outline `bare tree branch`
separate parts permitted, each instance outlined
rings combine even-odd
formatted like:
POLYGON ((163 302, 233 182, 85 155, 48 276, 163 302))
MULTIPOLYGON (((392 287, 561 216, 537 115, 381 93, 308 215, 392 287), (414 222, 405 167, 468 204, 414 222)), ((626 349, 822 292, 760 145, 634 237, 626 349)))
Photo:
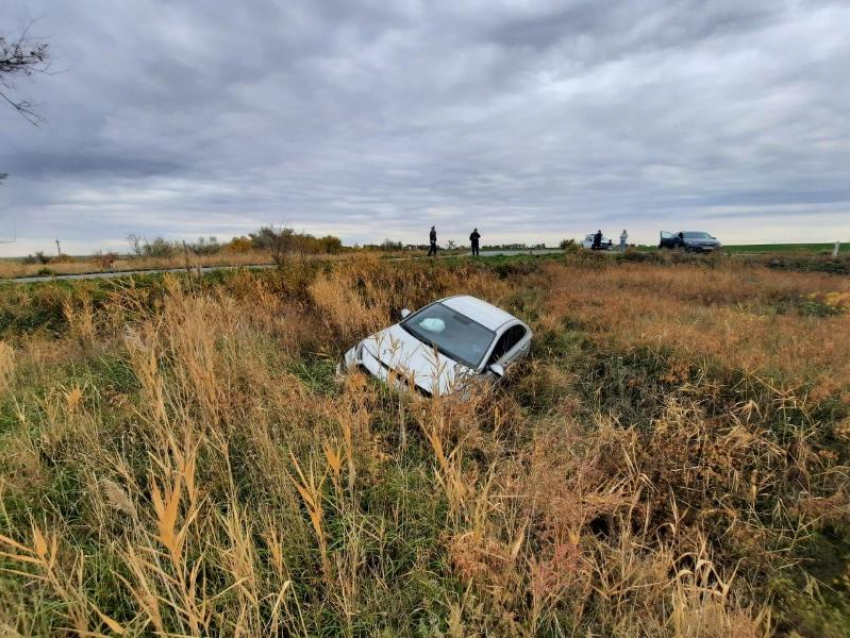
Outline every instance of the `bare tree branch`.
POLYGON ((26 100, 15 96, 15 79, 21 77, 27 77, 35 73, 47 72, 50 61, 49 45, 45 43, 34 42, 29 39, 29 28, 27 28, 17 40, 8 40, 5 36, 0 36, 0 101, 5 102, 10 105, 30 123, 37 124, 41 119, 33 109, 33 105, 26 100))

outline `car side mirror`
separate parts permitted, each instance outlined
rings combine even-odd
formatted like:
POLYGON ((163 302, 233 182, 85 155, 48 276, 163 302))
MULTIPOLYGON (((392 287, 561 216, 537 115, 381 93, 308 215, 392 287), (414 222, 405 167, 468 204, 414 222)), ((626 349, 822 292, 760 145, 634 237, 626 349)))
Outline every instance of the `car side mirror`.
POLYGON ((407 318, 411 313, 410 309, 405 308, 403 309, 402 309, 400 314, 402 319, 407 318))
POLYGON ((504 377, 505 371, 502 365, 496 363, 489 366, 489 371, 499 378, 504 377))

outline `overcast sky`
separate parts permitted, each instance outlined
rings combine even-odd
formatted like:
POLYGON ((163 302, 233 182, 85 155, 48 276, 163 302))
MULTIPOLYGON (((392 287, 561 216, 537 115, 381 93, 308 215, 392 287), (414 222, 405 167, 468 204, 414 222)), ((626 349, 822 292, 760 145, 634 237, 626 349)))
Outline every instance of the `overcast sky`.
POLYGON ((627 227, 634 242, 656 242, 658 230, 710 230, 727 243, 850 240, 850 2, 844 0, 443 1, 211 0, 1 0, 0 32, 15 36, 34 18, 33 34, 51 42, 54 73, 18 82, 18 90, 37 105, 46 122, 36 128, 0 105, 0 170, 11 174, 0 190, 0 235, 17 234, 19 243, 0 245, 0 256, 52 249, 56 237, 68 252, 126 248, 127 233, 181 239, 213 234, 222 240, 274 222, 315 234, 336 234, 349 244, 392 239, 425 243, 429 226, 436 224, 442 240, 464 240, 476 225, 484 242, 553 242, 600 229, 613 236, 627 227))

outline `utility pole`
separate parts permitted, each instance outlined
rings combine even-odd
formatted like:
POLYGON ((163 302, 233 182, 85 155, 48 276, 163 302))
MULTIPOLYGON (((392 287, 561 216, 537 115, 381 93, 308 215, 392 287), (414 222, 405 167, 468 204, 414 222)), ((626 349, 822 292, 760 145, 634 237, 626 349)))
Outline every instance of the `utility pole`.
POLYGON ((56 239, 55 242, 57 246, 58 257, 62 255, 61 251, 61 247, 60 240, 56 239))

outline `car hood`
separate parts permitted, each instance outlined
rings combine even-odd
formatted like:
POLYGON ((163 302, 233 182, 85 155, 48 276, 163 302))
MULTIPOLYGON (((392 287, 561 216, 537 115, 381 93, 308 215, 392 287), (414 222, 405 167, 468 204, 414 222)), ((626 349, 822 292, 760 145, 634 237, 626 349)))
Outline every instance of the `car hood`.
POLYGON ((373 374, 386 380, 393 372, 412 382, 421 389, 431 394, 449 394, 458 390, 464 385, 470 374, 475 373, 471 369, 436 351, 430 346, 420 341, 397 324, 367 338, 362 342, 365 360, 367 353, 379 364, 376 370, 363 361, 373 374))

